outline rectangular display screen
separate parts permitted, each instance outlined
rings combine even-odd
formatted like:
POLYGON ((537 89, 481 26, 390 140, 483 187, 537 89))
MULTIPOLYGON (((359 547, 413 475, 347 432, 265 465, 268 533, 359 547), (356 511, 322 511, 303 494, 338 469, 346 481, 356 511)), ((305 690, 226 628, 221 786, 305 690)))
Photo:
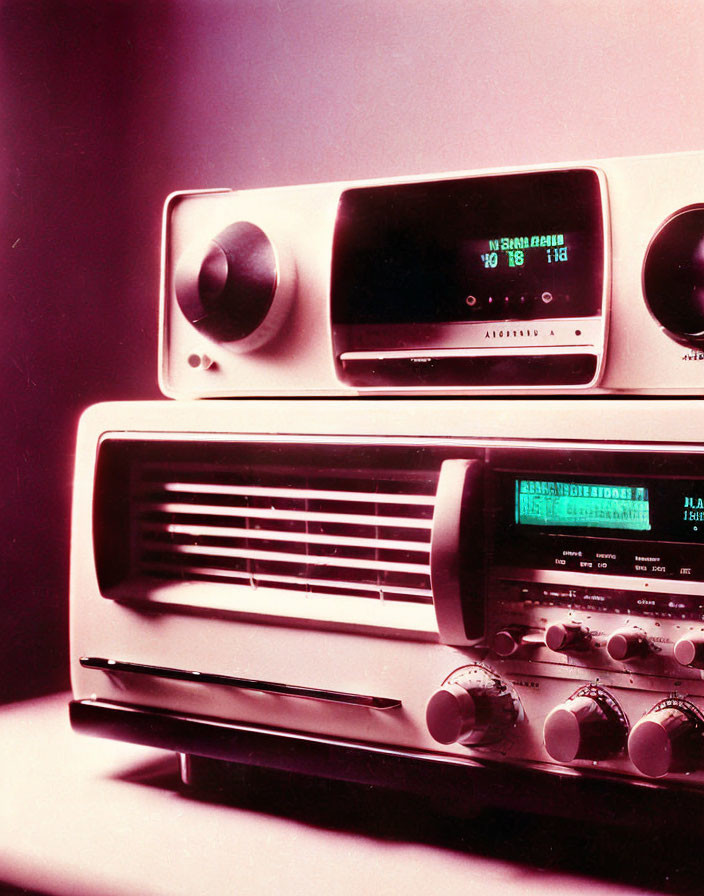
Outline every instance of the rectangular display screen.
POLYGON ((538 526, 577 527, 583 529, 594 528, 643 532, 651 530, 649 491, 647 487, 613 483, 599 483, 521 479, 515 479, 515 522, 521 525, 538 526))
POLYGON ((348 189, 341 195, 335 229, 331 286, 332 317, 334 325, 452 323, 586 317, 600 314, 603 299, 604 249, 601 189, 597 172, 587 169, 571 169, 348 189))

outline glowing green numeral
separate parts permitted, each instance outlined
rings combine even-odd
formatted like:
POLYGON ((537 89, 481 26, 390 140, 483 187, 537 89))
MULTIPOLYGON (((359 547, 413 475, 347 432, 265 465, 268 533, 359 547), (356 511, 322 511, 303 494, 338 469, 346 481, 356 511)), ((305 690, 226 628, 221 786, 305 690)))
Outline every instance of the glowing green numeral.
POLYGON ((551 263, 564 262, 568 260, 568 251, 566 246, 546 250, 548 262, 551 263))

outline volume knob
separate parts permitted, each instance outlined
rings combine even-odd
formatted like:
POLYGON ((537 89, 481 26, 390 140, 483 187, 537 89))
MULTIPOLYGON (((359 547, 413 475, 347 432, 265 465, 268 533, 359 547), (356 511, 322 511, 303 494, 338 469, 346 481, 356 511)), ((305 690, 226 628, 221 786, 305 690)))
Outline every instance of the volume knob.
POLYGON ((683 701, 677 702, 664 701, 656 706, 637 722, 633 728, 628 739, 628 753, 633 764, 645 776, 659 778, 671 773, 691 771, 698 767, 700 761, 702 732, 699 717, 694 706, 683 701))
POLYGON ((238 221, 216 235, 205 247, 196 246, 186 251, 177 264, 174 276, 175 295, 182 313, 197 330, 214 341, 224 343, 233 351, 249 351, 258 347, 274 335, 285 317, 293 291, 293 271, 288 272, 272 242, 262 229, 249 221, 238 221))
POLYGON ((458 743, 467 745, 492 743, 502 739, 508 729, 518 721, 521 711, 517 699, 509 687, 490 670, 477 664, 456 670, 430 698, 426 708, 426 722, 430 735, 438 742, 444 744, 458 743))
POLYGON ((565 763, 578 759, 601 760, 617 754, 626 746, 626 718, 612 697, 600 689, 591 687, 579 691, 562 704, 554 708, 546 718, 543 732, 546 751, 556 761, 565 763))

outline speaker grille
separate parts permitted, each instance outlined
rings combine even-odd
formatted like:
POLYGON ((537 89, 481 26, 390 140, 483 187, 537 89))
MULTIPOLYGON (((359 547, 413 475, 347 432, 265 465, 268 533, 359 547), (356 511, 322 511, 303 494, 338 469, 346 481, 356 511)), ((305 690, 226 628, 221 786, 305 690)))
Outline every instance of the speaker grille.
POLYGON ((215 582, 255 595, 258 589, 263 603, 275 592, 278 606, 286 593, 300 597, 324 595, 432 605, 430 574, 430 543, 440 466, 446 452, 429 446, 246 442, 225 443, 107 440, 102 447, 98 466, 94 522, 98 576, 104 594, 119 598, 130 597, 130 582, 142 583, 133 592, 148 598, 149 582, 155 587, 178 583, 215 582))
POLYGON ((194 464, 152 464, 139 465, 134 518, 138 571, 162 578, 225 579, 250 587, 260 586, 352 595, 361 593, 391 599, 431 602, 429 558, 430 536, 434 503, 433 479, 409 481, 404 477, 381 478, 369 469, 338 471, 320 469, 304 474, 261 468, 222 467, 208 469, 194 464))

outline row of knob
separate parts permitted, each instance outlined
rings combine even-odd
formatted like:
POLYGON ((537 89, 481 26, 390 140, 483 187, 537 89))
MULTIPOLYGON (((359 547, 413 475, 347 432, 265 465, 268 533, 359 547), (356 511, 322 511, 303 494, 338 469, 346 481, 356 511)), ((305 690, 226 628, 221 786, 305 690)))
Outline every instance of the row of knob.
MULTIPOLYGON (((670 698, 657 704, 628 731, 628 721, 617 703, 605 689, 595 686, 586 686, 549 712, 544 722, 543 739, 546 751, 556 762, 567 763, 577 760, 602 760, 616 757, 626 751, 635 768, 645 776, 658 778, 671 773, 691 772, 699 768, 704 756, 704 724, 696 707, 685 700, 670 698)), ((429 700, 426 711, 426 721, 431 737, 443 744, 481 745, 499 742, 522 717, 521 707, 510 687, 486 667, 475 665, 457 670, 429 700)))
MULTIPOLYGON (((520 628, 507 628, 496 633, 493 643, 494 652, 505 659, 514 655, 525 646, 535 646, 541 643, 556 652, 580 651, 589 647, 590 637, 588 630, 578 623, 570 622, 558 622, 547 626, 543 637, 537 637, 520 628)), ((613 632, 606 642, 606 651, 614 661, 622 662, 647 656, 651 649, 646 633, 638 628, 624 627, 613 632)), ((677 662, 684 666, 704 669, 704 632, 695 632, 682 637, 675 643, 673 653, 677 662)))

